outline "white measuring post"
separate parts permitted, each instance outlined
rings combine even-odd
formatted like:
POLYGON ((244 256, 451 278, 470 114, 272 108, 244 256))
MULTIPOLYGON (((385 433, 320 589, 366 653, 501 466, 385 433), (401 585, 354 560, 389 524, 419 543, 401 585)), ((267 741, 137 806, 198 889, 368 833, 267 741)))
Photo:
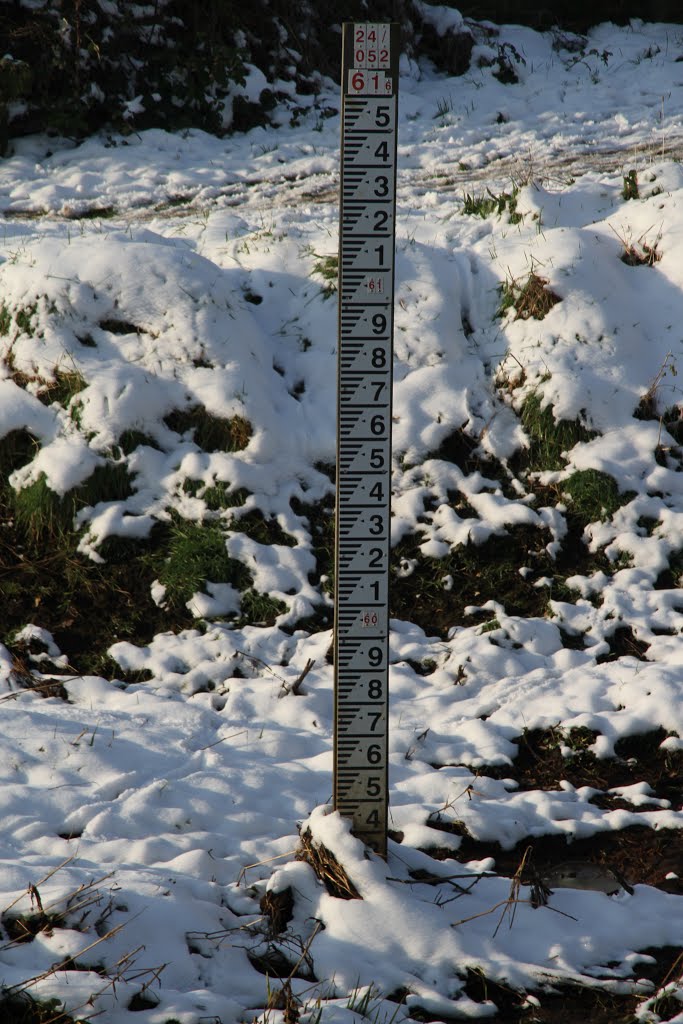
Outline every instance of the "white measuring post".
POLYGON ((353 822, 353 833, 381 856, 386 856, 388 800, 389 564, 391 504, 391 452, 394 274, 399 25, 391 23, 359 23, 343 25, 341 174, 340 195, 337 482, 334 652, 335 690, 334 807, 353 822))

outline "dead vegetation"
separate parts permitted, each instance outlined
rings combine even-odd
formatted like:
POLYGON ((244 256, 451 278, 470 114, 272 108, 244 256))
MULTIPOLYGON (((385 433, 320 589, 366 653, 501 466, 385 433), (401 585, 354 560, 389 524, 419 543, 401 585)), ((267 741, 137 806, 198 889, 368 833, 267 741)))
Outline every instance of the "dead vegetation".
POLYGON ((336 898, 347 900, 361 898, 355 886, 344 868, 330 851, 320 844, 314 841, 310 830, 305 830, 300 835, 300 844, 296 855, 297 859, 307 862, 313 869, 317 877, 322 881, 330 895, 336 898))
POLYGON ((661 232, 657 234, 653 241, 646 240, 651 228, 642 233, 637 239, 633 240, 629 232, 620 233, 612 228, 622 247, 620 258, 622 262, 631 267, 646 266, 651 267, 662 259, 662 253, 658 247, 661 240, 661 232))

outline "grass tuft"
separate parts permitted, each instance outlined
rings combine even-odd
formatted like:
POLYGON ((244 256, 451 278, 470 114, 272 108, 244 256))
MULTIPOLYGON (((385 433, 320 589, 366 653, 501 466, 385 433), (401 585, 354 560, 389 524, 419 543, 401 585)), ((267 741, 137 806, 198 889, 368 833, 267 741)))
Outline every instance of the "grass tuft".
POLYGON ((73 219, 82 220, 89 220, 110 219, 116 216, 117 212, 116 208, 110 204, 106 206, 93 206, 77 214, 73 219))
POLYGON ((35 482, 12 495, 17 527, 21 533, 29 542, 34 544, 47 539, 57 539, 72 526, 75 509, 73 501, 63 498, 49 487, 44 473, 35 482))
POLYGON ((120 319, 108 318, 100 321, 98 325, 100 329, 117 336, 124 336, 132 334, 143 334, 144 332, 142 328, 129 321, 120 319))
POLYGON ((212 415, 203 407, 198 405, 186 410, 176 410, 166 416, 164 421, 170 429, 180 434, 191 431, 196 444, 206 452, 219 451, 235 452, 246 448, 252 436, 252 426, 246 418, 238 415, 229 419, 212 415))
POLYGON ((651 267, 662 259, 662 254, 658 247, 661 237, 661 231, 651 243, 645 240, 647 231, 634 241, 631 239, 630 232, 619 232, 612 228, 614 233, 621 243, 622 249, 620 256, 621 261, 630 267, 647 266, 651 267))
POLYGON ((291 547, 296 546, 296 540, 282 529, 275 518, 266 519, 259 510, 255 509, 244 515, 235 516, 230 520, 229 527, 231 531, 244 533, 258 543, 265 545, 281 545, 291 547))
POLYGON ((499 195, 495 195, 488 187, 486 193, 478 196, 466 193, 463 198, 463 207, 462 211, 464 215, 475 216, 486 218, 494 214, 501 216, 507 211, 510 224, 519 224, 523 219, 523 215, 517 212, 517 200, 519 189, 515 187, 511 193, 503 191, 499 195))
POLYGON ((118 440, 118 447, 123 455, 130 455, 139 447, 151 447, 158 450, 158 446, 154 439, 150 436, 141 431, 134 429, 129 429, 122 432, 118 440))
POLYGON ((500 301, 497 313, 497 317, 503 317, 509 309, 514 308, 515 312, 514 320, 526 320, 532 318, 542 320, 552 308, 556 304, 561 301, 561 297, 549 288, 547 279, 541 277, 532 271, 523 284, 513 278, 504 282, 500 287, 500 301))
POLYGON ((78 371, 67 371, 55 369, 53 379, 46 379, 29 375, 20 371, 13 371, 12 376, 13 381, 20 387, 26 389, 28 384, 34 386, 36 395, 44 405, 49 406, 56 402, 65 408, 77 394, 87 387, 87 382, 78 371))
POLYGON ((536 392, 532 392, 524 399, 520 411, 520 418, 530 440, 530 447, 523 457, 528 471, 555 470, 562 469, 566 461, 563 454, 570 451, 576 444, 588 441, 598 435, 586 427, 578 420, 555 420, 552 406, 542 404, 542 397, 536 392))
POLYGON ((639 187, 637 173, 635 169, 630 169, 623 179, 623 183, 622 196, 625 201, 640 199, 639 187))
POLYGON ((166 587, 165 604, 172 610, 185 605, 195 593, 204 591, 206 581, 229 583, 241 591, 252 585, 252 576, 242 563, 228 555, 223 527, 217 523, 198 524, 186 521, 174 514, 171 526, 167 554, 158 572, 159 581, 166 587))
POLYGON ((561 485, 563 493, 569 495, 571 502, 569 514, 579 520, 584 527, 593 522, 603 521, 612 517, 617 510, 635 497, 635 492, 621 493, 615 479, 609 474, 593 469, 576 471, 561 485))
POLYGON ((74 517, 80 509, 103 502, 124 500, 133 494, 130 475, 124 464, 109 462, 96 468, 88 479, 62 496, 49 487, 46 476, 42 474, 34 483, 10 494, 10 499, 14 509, 17 526, 25 541, 33 545, 49 540, 57 540, 72 528, 74 517))
POLYGON ((266 594, 260 593, 251 588, 242 593, 240 608, 241 612, 239 621, 243 624, 248 623, 253 625, 270 626, 274 625, 278 616, 286 612, 286 605, 281 601, 266 594))
POLYGON ((322 288, 323 298, 326 299, 337 293, 338 284, 339 262, 337 254, 333 254, 321 255, 314 252, 312 254, 315 258, 315 262, 313 266, 312 274, 322 278, 324 282, 322 288))
POLYGON ((12 320, 11 314, 4 302, 0 308, 0 336, 8 336, 12 320))
POLYGON ((0 492, 3 487, 7 477, 15 470, 31 461, 37 453, 39 446, 39 440, 27 430, 23 429, 12 430, 0 439, 0 492))
POLYGON ((48 405, 56 402, 66 408, 76 395, 86 388, 87 383, 84 377, 77 371, 64 371, 56 370, 54 380, 46 385, 45 390, 38 396, 48 405))
POLYGON ((244 506, 250 492, 245 488, 237 488, 233 490, 229 484, 223 481, 217 480, 209 486, 200 480, 188 478, 183 482, 183 491, 204 501, 209 511, 217 511, 244 506))
POLYGON ((313 869, 317 877, 321 880, 332 897, 347 900, 362 898, 343 867, 331 852, 321 844, 314 842, 310 830, 301 833, 299 847, 295 858, 307 862, 313 869))
POLYGON ((37 311, 37 303, 33 303, 28 306, 18 309, 15 313, 15 322, 20 333, 24 333, 33 338, 34 333, 33 319, 37 311))
POLYGON ((8 914, 2 914, 2 928, 11 942, 17 944, 31 943, 39 934, 44 933, 50 934, 53 928, 63 926, 64 922, 64 915, 59 913, 46 914, 42 911, 33 913, 12 915, 8 914))

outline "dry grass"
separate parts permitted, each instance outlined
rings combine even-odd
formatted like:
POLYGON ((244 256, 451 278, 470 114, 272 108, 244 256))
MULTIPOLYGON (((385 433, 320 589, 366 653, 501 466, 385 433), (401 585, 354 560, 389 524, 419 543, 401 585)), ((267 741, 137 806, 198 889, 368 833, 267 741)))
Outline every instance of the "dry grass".
POLYGON ((301 834, 299 847, 295 858, 307 862, 313 869, 316 875, 324 884, 329 894, 334 897, 348 900, 361 898, 355 886, 348 876, 344 868, 337 860, 332 853, 323 846, 314 842, 309 829, 301 834))
POLYGON ((652 266, 662 258, 662 254, 658 247, 661 237, 661 231, 650 244, 646 239, 649 229, 633 242, 630 236, 630 232, 621 234, 612 228, 622 247, 620 258, 622 262, 629 266, 635 267, 642 266, 652 266))
POLYGON ((524 284, 513 278, 503 284, 501 291, 501 303, 497 314, 502 315, 510 308, 515 308, 515 315, 514 320, 543 319, 556 303, 561 302, 561 297, 550 288, 548 280, 531 271, 524 284))

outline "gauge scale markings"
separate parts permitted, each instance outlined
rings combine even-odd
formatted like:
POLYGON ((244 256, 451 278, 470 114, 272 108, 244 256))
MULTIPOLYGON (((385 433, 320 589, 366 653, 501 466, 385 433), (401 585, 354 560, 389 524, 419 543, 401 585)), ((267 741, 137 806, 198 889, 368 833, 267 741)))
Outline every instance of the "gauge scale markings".
POLYGON ((352 820, 352 831, 381 856, 386 856, 388 799, 389 564, 391 503, 391 435, 397 109, 399 25, 384 23, 356 23, 343 26, 342 122, 339 268, 337 452, 338 471, 335 550, 335 750, 334 807, 352 820))

